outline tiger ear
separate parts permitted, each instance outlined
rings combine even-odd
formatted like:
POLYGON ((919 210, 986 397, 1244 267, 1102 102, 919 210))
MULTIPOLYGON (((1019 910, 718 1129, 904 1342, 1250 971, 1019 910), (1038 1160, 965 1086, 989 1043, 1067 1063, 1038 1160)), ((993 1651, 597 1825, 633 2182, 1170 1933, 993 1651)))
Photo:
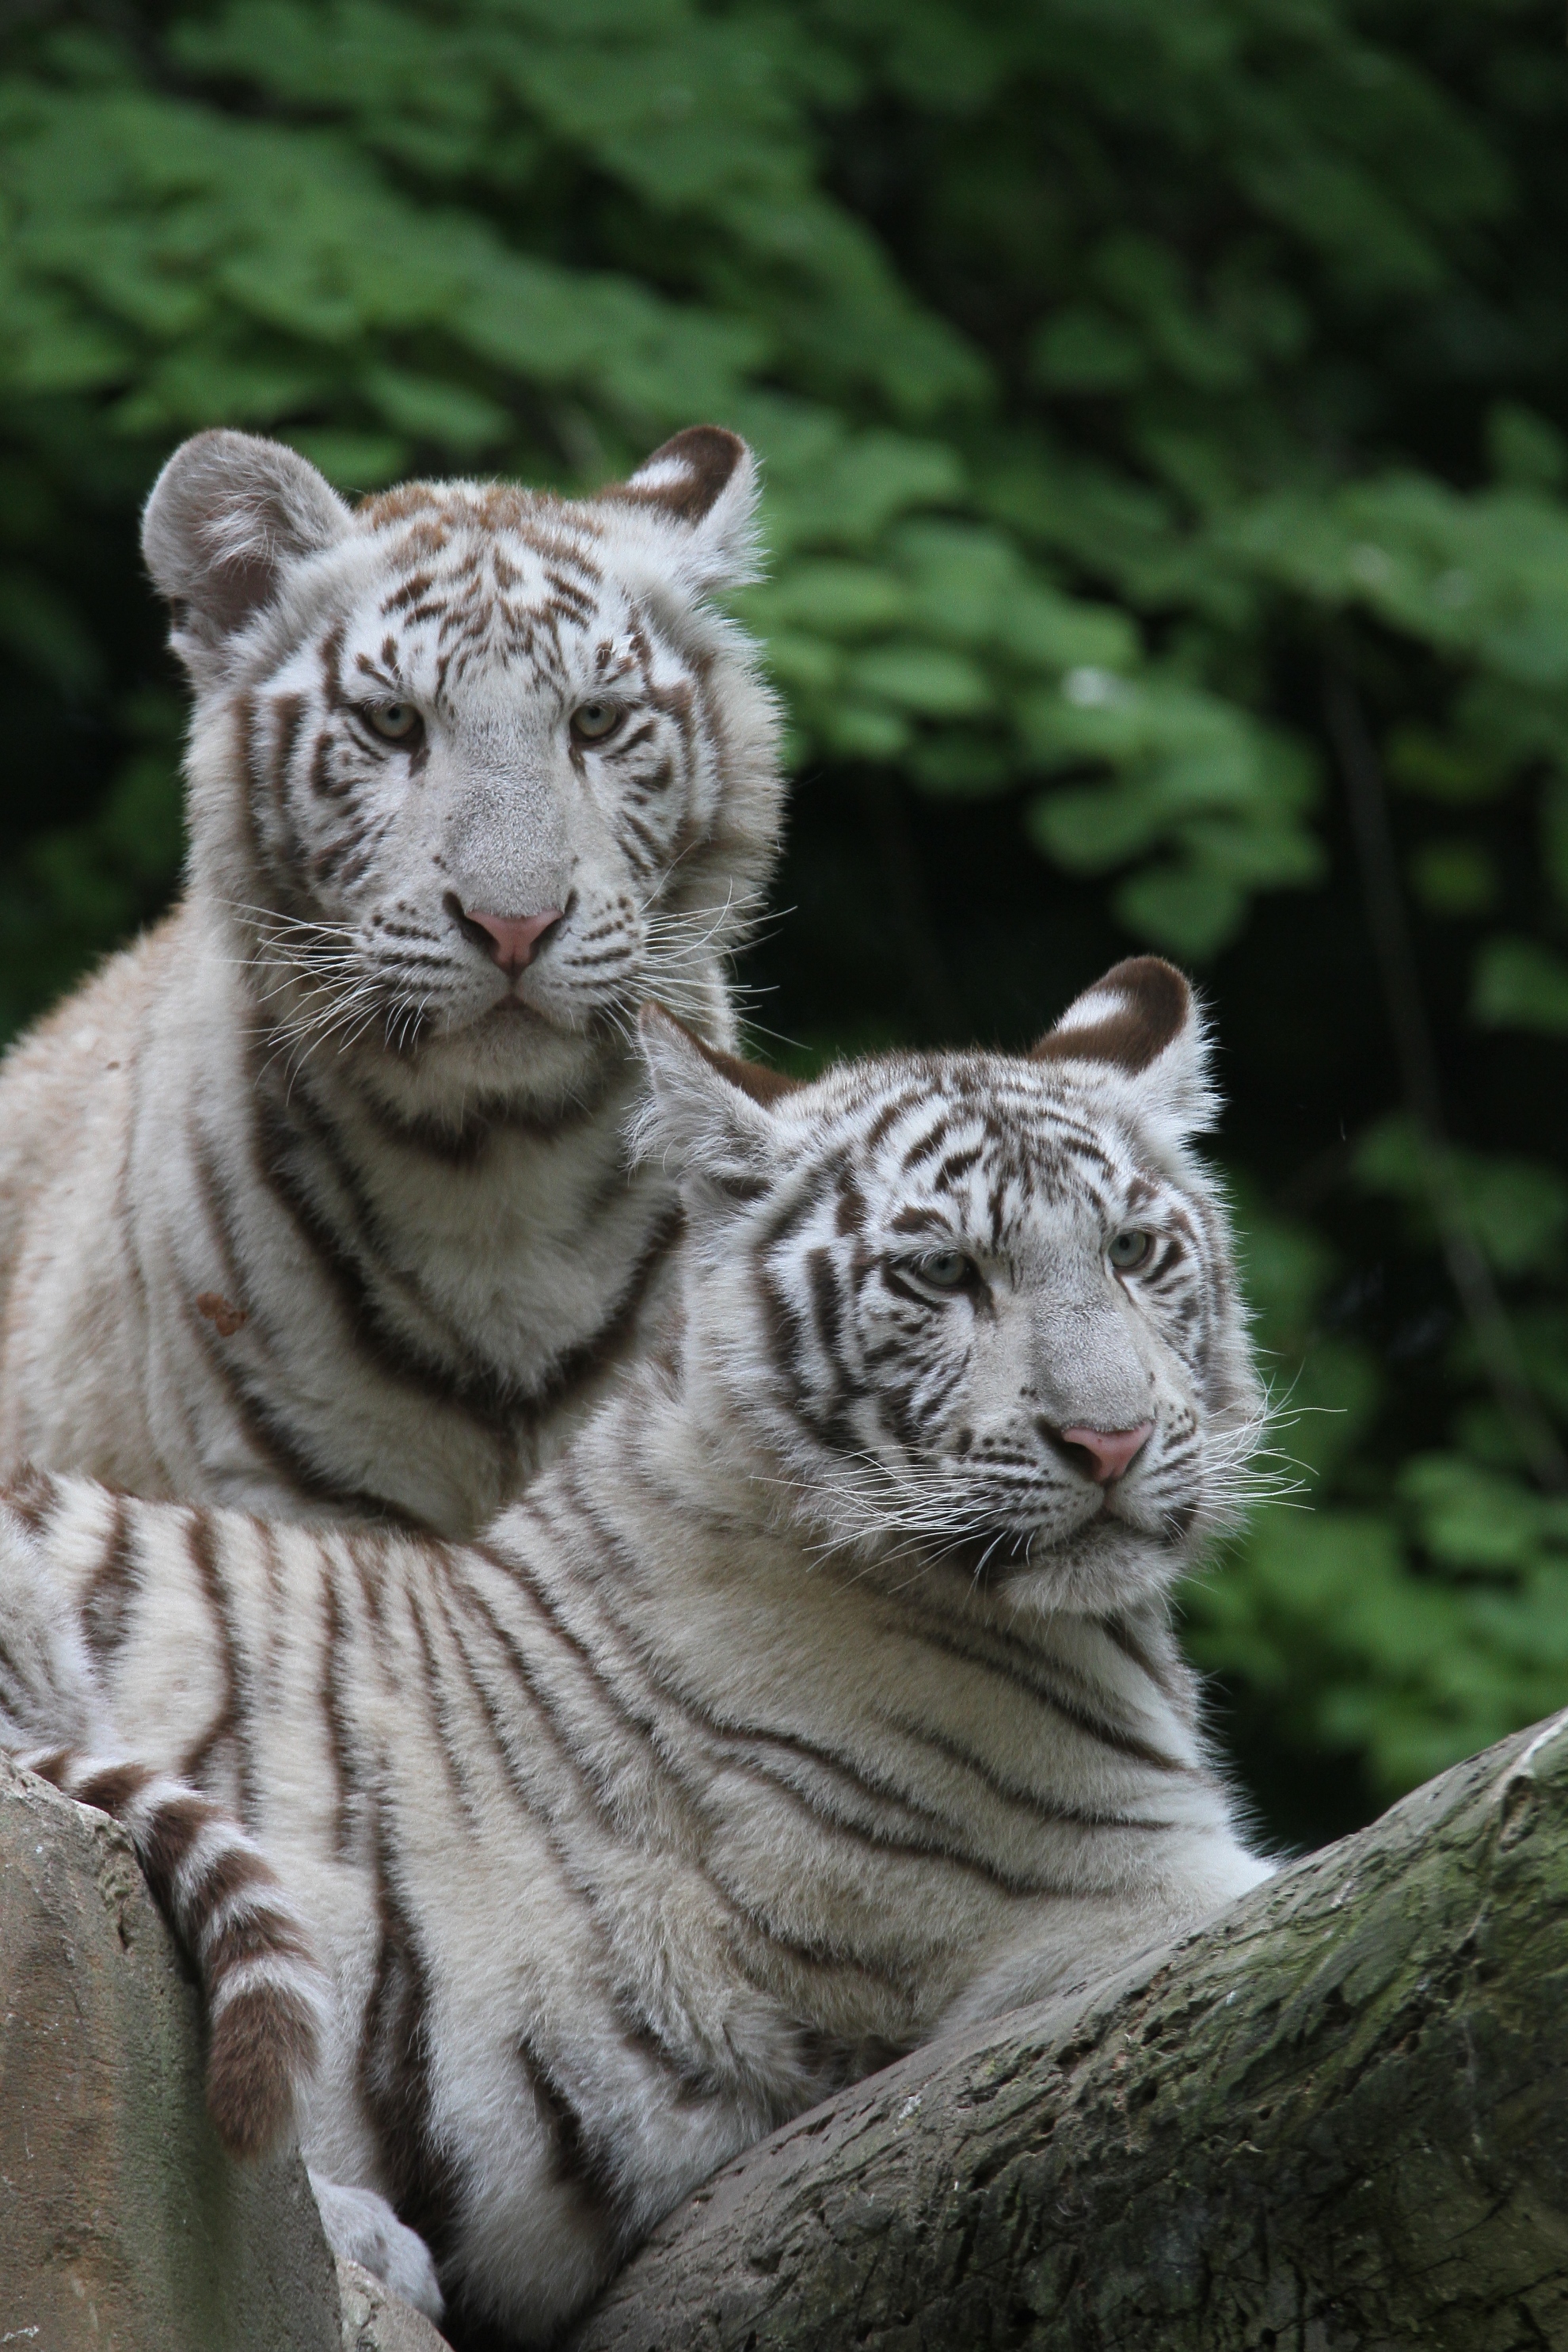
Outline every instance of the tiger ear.
POLYGON ((639 1013, 639 1036, 653 1097, 638 1141, 643 1155, 667 1155, 684 1171, 706 1176, 724 1189, 751 1190, 768 1156, 774 1130, 773 1106, 800 1082, 708 1045, 663 1007, 649 1002, 639 1013))
POLYGON ((1084 1066, 1092 1074, 1124 1083, 1141 1114, 1185 1136, 1212 1127, 1219 1108, 1210 1072, 1211 1049, 1204 1013, 1186 977, 1164 960, 1147 955, 1121 961, 1076 999, 1032 1049, 1030 1059, 1045 1063, 1084 1066))
POLYGON ((755 520, 759 485, 757 462, 747 444, 732 432, 710 425, 686 428, 655 450, 626 483, 609 486, 600 496, 638 509, 657 528, 686 585, 697 595, 756 579, 760 574, 760 545, 755 520))
POLYGON ((153 488, 142 520, 142 552, 153 580, 173 608, 172 644, 195 679, 211 671, 224 645, 270 602, 287 568, 296 560, 335 544, 353 526, 350 511, 320 473, 298 454, 275 441, 216 428, 189 438, 169 459, 153 488))

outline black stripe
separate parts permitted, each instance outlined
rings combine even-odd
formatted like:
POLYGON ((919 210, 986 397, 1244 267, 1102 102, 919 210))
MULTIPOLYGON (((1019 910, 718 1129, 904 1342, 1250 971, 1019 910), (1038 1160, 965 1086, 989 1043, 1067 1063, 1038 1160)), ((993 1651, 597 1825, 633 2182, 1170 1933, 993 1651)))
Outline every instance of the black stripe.
MULTIPOLYGON (((186 1328, 231 1405, 242 1431, 269 1472, 305 1499, 346 1502, 373 1516, 408 1521, 396 1506, 365 1489, 344 1486, 301 1450, 294 1433, 282 1423, 271 1400, 247 1373, 245 1349, 255 1347, 265 1325, 254 1310, 251 1334, 247 1340, 223 1339, 182 1292, 179 1303, 186 1328)), ((191 1135, 195 1168, 223 1262, 229 1293, 242 1299, 249 1294, 240 1267, 229 1186, 213 1160, 204 1138, 191 1135)))
POLYGON ((112 1527, 79 1610, 84 1634, 93 1660, 101 1669, 112 1659, 125 1637, 130 1609, 140 1588, 141 1577, 127 1497, 117 1493, 112 1498, 112 1527))
POLYGON ((1085 1706, 1064 1696, 1059 1688, 1042 1679, 1039 1670, 1046 1661, 1031 1659, 1034 1667, 994 1655, 963 1641, 954 1628, 939 1628, 931 1622, 929 1613, 911 1606, 910 1613, 924 1616, 919 1637, 929 1646, 997 1676, 1022 1689, 1075 1728, 1113 1752, 1163 1772, 1191 1774, 1195 1769, 1157 1748, 1122 1727, 1107 1723, 1085 1706))
POLYGON ((922 1745, 977 1778, 997 1800, 1026 1811, 1043 1824, 1093 1832, 1121 1829, 1142 1832, 1164 1832, 1175 1826, 1168 1821, 1155 1821, 1108 1811, 1090 1811, 1047 1799, 1027 1786, 1005 1776, 992 1762, 932 1726, 878 1711, 889 1728, 922 1745))
MULTIPOLYGON (((129 1802, 139 1797, 157 1776, 149 1765, 127 1761, 86 1774, 73 1783, 71 1792, 79 1801, 118 1817, 129 1802)), ((68 1751, 59 1751, 58 1756, 39 1759, 32 1768, 59 1785, 64 1785, 59 1773, 72 1761, 68 1751)), ((167 1888, 153 1876, 152 1858, 138 1849, 155 1893, 166 1908, 167 1888)))
POLYGON ((1094 1621, 1116 1647, 1169 1699, 1178 1702, 1182 1696, 1179 1684, 1173 1679, 1170 1670, 1171 1662, 1163 1662, 1156 1658, 1140 1641, 1126 1620, 1114 1613, 1094 1621))
POLYGON ((343 1618, 334 1566, 329 1552, 323 1548, 321 1569, 323 1615, 321 1669, 321 1706, 334 1775, 333 1851, 339 1860, 349 1859, 352 1851, 350 1796, 357 1785, 341 1682, 343 1618))
MULTIPOLYGON (((651 2020, 627 2012, 622 1995, 608 1990, 616 1973, 610 1962, 620 1922, 616 1911, 606 1920, 597 1889, 573 1862, 555 1823, 542 1813, 537 1798, 521 1783, 500 1714, 475 1665, 458 1623, 450 1620, 458 1650, 505 1776, 524 1814, 543 1842, 565 1887, 582 1901, 604 1965, 600 1993, 610 2007, 624 2042, 660 2068, 675 2103, 683 2105, 713 2094, 719 2086, 707 2070, 694 2070, 688 2054, 666 2042, 651 2020)), ((574 1745, 552 1701, 540 1686, 517 1642, 471 1581, 452 1585, 449 1594, 479 1614, 513 1671, 500 1669, 510 1688, 521 1684, 554 1750, 614 1846, 625 1845, 624 1829, 574 1745)), ((574 1652, 624 1733, 640 1733, 604 1681, 588 1651, 555 1616, 538 1589, 520 1575, 518 1565, 489 1546, 464 1547, 489 1563, 534 1604, 551 1631, 574 1652)), ((659 1764, 645 1737, 640 1739, 646 1759, 657 1772, 659 1764)))
POLYGON ((517 2053, 531 2089, 549 2126, 553 2145, 555 2181, 574 2190, 584 2204, 601 2209, 609 2217, 618 2221, 624 2216, 628 2200, 628 2185, 618 2181, 612 2150, 582 2107, 573 2100, 537 2047, 524 2035, 518 2036, 517 2053))
POLYGON ((44 1539, 59 1498, 56 1479, 28 1462, 22 1464, 4 1489, 4 1499, 28 1534, 44 1539))
MULTIPOLYGON (((642 1753, 651 1776, 663 1780, 683 1799, 694 1796, 700 1806, 709 1794, 682 1762, 679 1743, 657 1732, 654 1715, 635 1716, 600 1664, 565 1623, 528 1562, 492 1553, 487 1556, 584 1663, 600 1696, 642 1753)), ((826 1953, 779 1933, 714 1872, 707 1856, 694 1848, 681 1856, 722 1902, 738 1927, 752 1929, 764 1945, 804 1966, 853 1975, 903 1993, 902 1978, 849 1953, 826 1953)), ((472 1597, 487 1617, 536 1704, 551 1723, 558 1747, 571 1765, 579 1785, 616 1845, 625 1844, 625 1831, 614 1808, 590 1773, 586 1760, 571 1747, 565 1732, 555 1728, 556 1715, 510 1635, 476 1591, 472 1597)), ((640 1647, 605 1600, 601 1579, 593 1577, 599 1612, 631 1655, 631 1664, 652 1684, 640 1647)), ((773 1992, 765 1973, 759 1975, 739 1946, 735 1957, 752 1984, 773 1992)), ((666 2052, 666 2061, 690 2084, 689 2072, 676 2052, 666 2052)), ((605 1549, 619 1553, 618 1538, 596 1525, 605 1549)), ((584 1598, 582 1572, 588 1564, 579 1552, 574 1573, 579 1597, 584 1598)), ((577 1492, 580 1517, 597 1519, 577 1492)), ((595 1902, 592 1888, 583 1887, 586 1900, 595 1902)), ((570 1485, 569 1464, 563 1470, 570 1485)))
POLYGON ((946 1156, 929 1180, 933 1188, 940 1191, 953 1183, 979 1164, 984 1156, 983 1146, 975 1145, 952 1152, 946 1156))
POLYGON ((241 1430, 277 1482, 290 1487, 301 1499, 348 1504, 370 1517, 408 1526, 417 1525, 395 1503, 366 1489, 344 1486, 299 1448, 293 1433, 281 1422, 270 1400, 248 1379, 237 1358, 233 1340, 223 1341, 205 1318, 198 1317, 188 1300, 180 1301, 186 1326, 233 1409, 241 1430))
POLYGON ((318 1116, 310 1120, 310 1136, 348 1198, 359 1231, 354 1238, 377 1267, 450 1346, 459 1364, 444 1363, 410 1334, 389 1322, 363 1261, 301 1180, 295 1164, 298 1148, 305 1139, 301 1115, 306 1089, 300 1087, 287 1114, 278 1100, 263 1098, 256 1109, 261 1179, 289 1216, 335 1293, 358 1351, 373 1362, 383 1377, 405 1390, 457 1406, 495 1437, 514 1421, 517 1408, 507 1384, 429 1305, 408 1276, 398 1275, 394 1255, 375 1231, 376 1221, 330 1124, 318 1116))
MULTIPOLYGON (((421 1651, 433 1732, 445 1761, 452 1790, 471 1828, 480 1828, 484 1822, 486 1810, 480 1794, 474 1790, 455 1731, 443 1673, 417 1592, 411 1580, 405 1595, 411 1622, 421 1651)), ((437 1591, 436 1597, 470 1689, 476 1688, 470 1664, 457 1635, 444 1599, 437 1591)))
MULTIPOLYGON (((673 1710, 689 1734, 694 1727, 710 1741, 730 1746, 734 1735, 687 1693, 671 1684, 648 1652, 647 1646, 613 1606, 603 1574, 588 1569, 599 1611, 629 1656, 631 1664, 668 1713, 673 1710)), ((827 1951, 782 1934, 715 1872, 708 1855, 689 1857, 739 1917, 743 1918, 771 1948, 818 1969, 846 1969, 902 1993, 907 1990, 901 1973, 859 1953, 837 1948, 827 1951)), ((686 1741, 670 1738, 667 1728, 656 1732, 658 1758, 667 1778, 701 1809, 710 1802, 710 1790, 685 1760, 686 1741)), ((603 1549, 632 1571, 629 1580, 636 1582, 636 1566, 620 1538, 584 1495, 568 1459, 561 1466, 562 1480, 571 1487, 580 1516, 593 1525, 603 1549)), ((769 1778, 752 1759, 733 1755, 729 1759, 759 1778, 769 1778)), ((804 1801, 784 1781, 774 1781, 785 1793, 804 1801)), ((575 1566, 580 1579, 588 1562, 580 1558, 575 1566)), ((898 1851, 895 1842, 889 1841, 887 1850, 898 1851)), ((651 1717, 647 1729, 656 1730, 651 1717)))
POLYGON ((179 1768, 181 1777, 200 1786, 214 1757, 226 1741, 232 1743, 240 1790, 241 1811, 247 1820, 254 1818, 254 1779, 246 1723, 248 1711, 243 1675, 218 1563, 217 1546, 213 1522, 205 1513, 190 1512, 184 1520, 187 1552, 217 1636, 223 1679, 223 1696, 219 1711, 201 1739, 189 1750, 179 1768))
POLYGON ((458 2244, 464 2198, 461 2175, 432 2128, 429 1975, 415 1928, 398 1898, 389 1839, 378 1817, 374 1850, 379 1936, 375 1974, 364 2014, 358 2065, 360 2092, 379 2146, 392 2201, 400 2217, 424 2238, 438 2265, 458 2244))
MULTIPOLYGON (((601 1590, 597 1601, 650 1688, 713 1742, 730 1750, 770 1747, 845 1783, 871 1806, 891 1803, 929 1826, 930 1833, 907 1839, 862 1825, 816 1802, 806 1791, 754 1756, 731 1754, 731 1759, 780 1789, 833 1826, 891 1853, 942 1859, 981 1874, 1012 1895, 1065 1891, 1053 1881, 1019 1878, 971 1850, 951 1843, 952 1824, 891 1777, 869 1775, 863 1762, 837 1749, 824 1748, 800 1735, 720 1717, 690 1692, 669 1680, 634 1628, 625 1622, 601 1590)), ((1029 1811, 1047 1825, 1091 1829, 1112 1826, 1143 1829, 1167 1828, 1169 1824, 1086 1813, 1049 1803, 1026 1788, 1008 1783, 991 1766, 936 1732, 885 1718, 976 1775, 1000 1798, 1029 1811)), ((578 1498, 584 1516, 594 1519, 601 1542, 625 1559, 625 1549, 615 1530, 607 1527, 578 1488, 578 1498)))
POLYGON ((452 1122, 423 1115, 405 1115, 373 1091, 361 1096, 360 1106, 386 1140, 421 1158, 432 1158, 450 1167, 467 1169, 478 1164, 495 1137, 525 1138, 547 1143, 594 1122, 604 1110, 614 1085, 624 1074, 624 1066, 608 1058, 596 1072, 594 1083, 547 1117, 531 1114, 502 1098, 465 1100, 452 1122))
POLYGON ((368 1254, 451 1348, 458 1364, 444 1363, 407 1332, 388 1321, 364 1266, 294 1171, 295 1146, 306 1140, 301 1123, 307 1089, 299 1088, 290 1118, 275 1099, 266 1100, 258 1112, 258 1173, 288 1211, 335 1289, 359 1349, 389 1381, 460 1410, 493 1440, 535 1425, 542 1416, 614 1360, 633 1325, 651 1279, 680 1228, 679 1202, 670 1201, 650 1224, 644 1247, 597 1328, 562 1353, 528 1394, 520 1393, 511 1379, 477 1355, 460 1332, 440 1317, 413 1282, 396 1270, 395 1255, 379 1235, 377 1221, 330 1122, 310 1104, 310 1135, 345 1192, 368 1254))
POLYGON ((901 1171, 907 1174, 940 1150, 951 1130, 952 1118, 945 1111, 939 1115, 931 1128, 917 1141, 906 1149, 901 1163, 901 1171))
MULTIPOLYGON (((732 1759, 754 1778, 764 1780, 826 1830, 892 1860, 911 1862, 923 1870, 934 1861, 977 1878, 1011 1898, 1070 1895, 1072 1883, 1032 1874, 1025 1875, 1010 1871, 974 1852, 934 1837, 900 1838, 870 1823, 861 1822, 818 1801, 813 1794, 754 1759, 732 1759)), ((715 1722, 714 1735, 728 1744, 735 1736, 715 1722)), ((1166 1829, 1171 1824, 1139 1822, 1137 1827, 1166 1829)), ((858 1773, 847 1769, 843 1777, 858 1781, 858 1773)))

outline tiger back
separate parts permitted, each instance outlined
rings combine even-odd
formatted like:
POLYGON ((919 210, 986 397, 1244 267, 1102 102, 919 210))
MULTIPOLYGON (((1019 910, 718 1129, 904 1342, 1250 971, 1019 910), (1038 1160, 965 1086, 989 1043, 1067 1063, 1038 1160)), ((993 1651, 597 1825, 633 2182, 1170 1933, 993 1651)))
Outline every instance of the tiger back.
POLYGON ((643 1087, 635 1007, 655 992, 720 1045, 733 1033, 725 959, 742 937, 775 849, 781 801, 774 710, 749 642, 713 609, 713 593, 753 568, 754 464, 732 434, 695 427, 595 499, 575 501, 494 483, 412 484, 349 509, 304 460, 279 446, 225 431, 199 436, 173 457, 149 500, 143 541, 193 686, 187 890, 175 914, 63 1004, 0 1066, 0 1461, 84 1472, 147 1496, 197 1497, 302 1516, 387 1515, 453 1533, 475 1529, 529 1476, 656 1318, 679 1207, 663 1171, 631 1166, 625 1134, 643 1087))

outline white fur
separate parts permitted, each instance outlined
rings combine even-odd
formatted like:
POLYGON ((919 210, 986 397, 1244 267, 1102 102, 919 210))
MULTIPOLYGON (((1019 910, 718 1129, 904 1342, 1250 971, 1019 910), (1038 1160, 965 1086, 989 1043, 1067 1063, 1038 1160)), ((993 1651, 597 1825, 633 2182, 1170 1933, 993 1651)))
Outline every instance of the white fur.
POLYGON ((145 546, 196 690, 188 762, 191 870, 182 907, 15 1048, 0 1071, 0 1462, 89 1473, 124 1489, 311 1517, 390 1513, 447 1532, 471 1532, 526 1481, 658 1318, 674 1189, 658 1170, 630 1168, 623 1133, 644 1089, 631 1027, 639 999, 656 994, 720 1044, 733 1035, 725 971, 774 851, 780 803, 773 709, 748 641, 705 600, 750 565, 755 467, 734 437, 703 428, 679 437, 629 482, 579 503, 481 482, 413 487, 353 510, 292 451, 235 433, 203 434, 174 457, 149 500, 145 546), (555 908, 565 917, 518 978, 497 968, 471 910, 515 918, 555 908), (599 696, 626 713, 614 740, 578 741, 572 711, 599 696), (399 698, 418 709, 419 733, 398 745, 377 736, 365 711, 399 698))
POLYGON ((1235 1519, 1237 1463, 1258 1410, 1222 1212, 1201 1171, 1170 1172, 1163 1081, 1142 1126, 1136 1074, 989 1055, 892 1056, 759 1104, 668 1021, 647 1015, 654 1150, 681 1169, 689 1217, 678 1323, 478 1546, 208 1517, 213 1592, 194 1575, 186 1515, 48 1481, 31 1507, 58 1618, 84 1611, 122 1559, 128 1607, 100 1664, 116 1726, 158 1762, 233 1710, 250 1825, 331 1958, 335 2004, 304 2142, 344 2250, 384 2270, 406 2253, 378 2201, 436 2241, 443 2291, 462 2315, 536 2344, 562 2327, 663 2211, 746 2143, 890 2054, 953 2026, 1079 1983, 1198 1922, 1268 1874, 1240 1837, 1167 1622, 1166 1588, 1210 1528, 1235 1519), (1110 1412, 1156 1424, 1113 1494, 1100 1487, 1057 1432, 1110 1412), (924 1296, 919 1268, 935 1219, 977 1270, 969 1288, 924 1296), (1145 1276, 1118 1274, 1107 1245, 1135 1213, 1163 1237, 1145 1276))

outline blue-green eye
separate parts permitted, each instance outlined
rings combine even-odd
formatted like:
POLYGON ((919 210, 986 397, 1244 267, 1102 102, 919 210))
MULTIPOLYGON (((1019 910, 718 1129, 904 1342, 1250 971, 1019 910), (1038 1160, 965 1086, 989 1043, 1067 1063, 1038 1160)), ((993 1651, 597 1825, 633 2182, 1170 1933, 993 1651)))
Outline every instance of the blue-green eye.
POLYGON ((1131 1230, 1117 1234, 1107 1245, 1107 1258, 1111 1266, 1121 1272, 1135 1270, 1146 1262, 1153 1249, 1153 1235, 1145 1231, 1131 1230))
POLYGON ((419 714, 414 703, 404 701, 392 701, 370 708, 366 715, 373 729, 384 739, 393 741, 404 740, 414 732, 419 723, 419 714))
POLYGON ((602 740, 616 730, 622 715, 620 705, 602 698, 587 700, 572 714, 571 731, 579 740, 592 742, 602 740))
POLYGON ((933 1253, 912 1262, 910 1270, 929 1287, 938 1291, 955 1292, 966 1286, 973 1277, 974 1270, 971 1261, 963 1254, 953 1249, 933 1253))

